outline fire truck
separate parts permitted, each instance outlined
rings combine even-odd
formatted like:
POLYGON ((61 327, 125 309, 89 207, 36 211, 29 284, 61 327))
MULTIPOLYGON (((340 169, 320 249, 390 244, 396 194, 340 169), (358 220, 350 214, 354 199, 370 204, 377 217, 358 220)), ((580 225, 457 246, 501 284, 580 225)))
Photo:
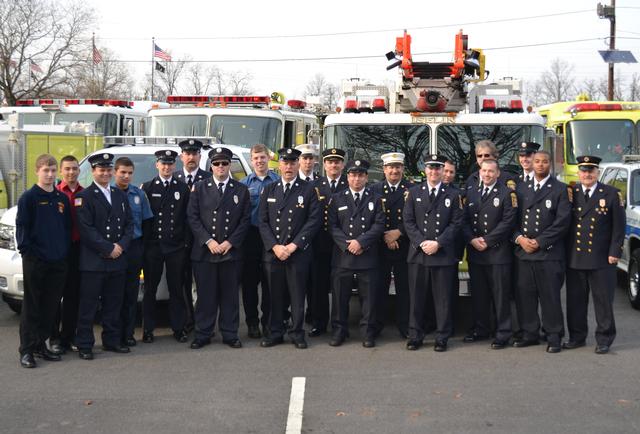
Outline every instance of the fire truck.
POLYGON ((0 125, 7 123, 9 114, 17 113, 22 115, 23 129, 27 131, 67 132, 91 134, 98 134, 106 136, 121 135, 131 136, 144 134, 144 120, 150 108, 160 106, 164 103, 144 101, 132 101, 109 99, 86 99, 73 98, 69 99, 22 99, 17 101, 15 106, 0 107, 0 125))
MULTIPOLYGON (((400 79, 394 92, 375 92, 378 86, 362 83, 352 86, 351 94, 346 96, 340 113, 330 115, 324 120, 323 149, 336 147, 346 150, 348 159, 362 158, 372 163, 369 175, 370 181, 383 179, 381 155, 392 150, 405 153, 405 175, 419 182, 424 179, 424 162, 427 155, 434 153, 442 154, 454 163, 457 169, 456 184, 462 185, 471 173, 477 169, 474 147, 479 140, 489 139, 497 146, 501 169, 518 173, 518 150, 522 142, 531 141, 543 144, 546 148, 544 119, 538 114, 525 113, 518 86, 513 80, 484 85, 477 84, 487 78, 482 50, 467 48, 467 36, 460 32, 456 37, 456 49, 453 63, 414 62, 410 55, 410 36, 406 33, 396 41, 396 50, 386 56, 395 62, 389 68, 401 67, 400 79)), ((466 263, 460 266, 462 280, 467 280, 466 263)), ((460 295, 468 295, 467 287, 461 281, 460 295)))
POLYGON ((207 138, 216 143, 249 147, 258 143, 264 144, 275 153, 279 148, 292 147, 306 142, 311 132, 318 130, 318 117, 309 111, 305 102, 300 100, 286 100, 282 94, 275 92, 269 96, 232 96, 172 95, 167 98, 168 108, 151 109, 149 113, 149 125, 147 137, 107 137, 105 142, 107 146, 127 144, 132 141, 139 144, 163 141, 168 144, 176 143, 183 138, 207 138))

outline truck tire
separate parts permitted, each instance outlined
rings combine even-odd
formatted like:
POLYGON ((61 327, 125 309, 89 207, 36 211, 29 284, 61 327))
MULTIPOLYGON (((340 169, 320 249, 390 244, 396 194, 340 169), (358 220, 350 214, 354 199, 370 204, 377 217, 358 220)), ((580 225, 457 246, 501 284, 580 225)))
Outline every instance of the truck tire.
POLYGON ((636 309, 640 310, 640 249, 635 249, 632 253, 630 259, 628 271, 628 278, 627 293, 631 306, 636 309))

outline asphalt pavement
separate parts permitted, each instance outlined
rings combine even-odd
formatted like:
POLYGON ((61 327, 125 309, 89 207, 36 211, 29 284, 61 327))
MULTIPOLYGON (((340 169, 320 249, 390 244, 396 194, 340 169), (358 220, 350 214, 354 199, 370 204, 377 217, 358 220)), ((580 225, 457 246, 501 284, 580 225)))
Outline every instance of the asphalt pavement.
MULTIPOLYGON (((292 377, 305 377, 302 411, 302 433, 387 433, 391 432, 440 433, 552 433, 561 432, 600 433, 640 433, 640 312, 631 308, 622 289, 618 288, 615 305, 618 334, 610 355, 594 355, 595 343, 591 335, 585 348, 547 355, 544 345, 520 349, 490 350, 488 342, 465 344, 461 342, 468 319, 468 301, 463 301, 458 308, 457 334, 446 353, 434 353, 432 337, 420 351, 407 352, 392 323, 387 326, 375 349, 362 348, 357 329, 358 311, 356 299, 352 299, 351 338, 339 349, 328 346, 329 337, 309 338, 309 350, 296 350, 290 343, 266 349, 246 337, 246 327, 241 324, 242 349, 230 349, 216 336, 212 345, 196 351, 173 340, 165 320, 154 344, 139 343, 129 355, 96 352, 95 361, 81 361, 75 353, 67 354, 61 362, 40 362, 37 369, 21 369, 17 354, 19 317, 0 303, 0 433, 283 433, 288 425, 292 377)), ((591 314, 590 328, 596 327, 591 314)))

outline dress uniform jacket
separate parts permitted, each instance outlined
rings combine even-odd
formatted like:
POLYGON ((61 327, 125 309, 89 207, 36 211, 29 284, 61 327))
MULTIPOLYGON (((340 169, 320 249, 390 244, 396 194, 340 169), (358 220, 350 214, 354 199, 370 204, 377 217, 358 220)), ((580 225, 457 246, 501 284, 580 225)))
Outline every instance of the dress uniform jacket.
MULTIPOLYGON (((505 185, 514 191, 519 181, 517 176, 512 173, 507 171, 501 170, 500 174, 497 181, 498 184, 505 185)), ((481 184, 482 181, 479 174, 479 171, 474 171, 468 178, 463 188, 462 194, 466 195, 470 190, 478 188, 481 184)))
POLYGON ((329 216, 329 206, 333 195, 344 191, 348 186, 346 175, 342 175, 337 179, 335 192, 332 192, 330 182, 327 177, 322 177, 318 178, 313 182, 318 196, 318 200, 323 211, 323 222, 321 228, 314 241, 314 250, 317 252, 321 252, 324 254, 331 254, 333 247, 333 241, 329 227, 328 214, 329 216))
POLYGON ((308 249, 321 225, 321 211, 317 195, 312 184, 295 178, 291 183, 291 188, 286 198, 284 194, 284 181, 280 180, 265 187, 262 194, 259 211, 260 221, 260 233, 264 243, 265 252, 263 258, 265 262, 280 262, 271 249, 277 244, 286 245, 292 242, 299 247, 287 261, 310 261, 312 256, 312 249, 308 249))
POLYGON ((145 244, 150 241, 158 241, 163 253, 170 253, 185 247, 190 240, 191 234, 186 219, 186 211, 189 198, 189 188, 185 183, 173 177, 165 190, 161 177, 156 177, 142 185, 142 190, 146 193, 155 217, 144 222, 143 228, 145 244))
POLYGON ((383 204, 380 196, 372 192, 369 188, 364 188, 359 206, 356 207, 353 196, 350 190, 335 194, 332 198, 329 210, 329 224, 334 243, 334 249, 332 261, 332 266, 352 270, 361 270, 374 268, 378 266, 380 260, 379 256, 380 240, 384 231, 385 214, 383 210, 383 204), (353 255, 347 250, 348 246, 346 240, 356 239, 360 244, 364 252, 360 255, 353 255))
POLYGON ((481 199, 484 187, 468 190, 466 197, 463 230, 466 243, 470 242, 473 238, 483 237, 488 246, 487 250, 479 251, 471 247, 467 247, 467 258, 469 262, 480 264, 508 264, 513 262, 513 250, 510 240, 517 220, 517 199, 516 192, 501 184, 497 183, 488 193, 487 198, 481 199))
POLYGON ((382 249, 384 257, 394 260, 401 256, 406 261, 408 245, 408 239, 405 232, 402 216, 405 200, 405 193, 414 185, 408 181, 403 179, 398 186, 395 192, 391 191, 389 183, 385 180, 375 184, 371 187, 371 191, 380 196, 384 205, 385 221, 384 231, 399 229, 402 235, 398 240, 400 248, 396 250, 389 250, 382 241, 382 249))
MULTIPOLYGON (((196 183, 203 180, 212 178, 212 173, 198 168, 197 172, 194 179, 192 180, 192 184, 196 183)), ((188 184, 188 178, 184 175, 184 170, 181 170, 174 173, 176 179, 188 184)))
POLYGON ((608 262, 608 256, 620 258, 622 254, 626 222, 624 204, 619 192, 615 187, 599 183, 593 189, 591 196, 587 202, 580 184, 573 186, 571 196, 573 205, 572 210, 573 215, 571 228, 568 237, 568 268, 589 270, 607 267, 616 267, 608 262))
POLYGON ((430 193, 428 182, 410 188, 404 207, 403 216, 405 230, 410 241, 408 257, 408 262, 429 266, 437 266, 454 265, 458 263, 458 256, 456 246, 457 233, 461 227, 463 215, 462 200, 459 191, 451 186, 442 184, 433 204, 429 198, 430 193), (440 247, 436 253, 432 255, 424 254, 420 245, 425 240, 434 240, 438 242, 440 247))
POLYGON ((191 256, 192 261, 214 262, 237 261, 241 259, 241 247, 250 224, 251 211, 248 187, 230 179, 221 197, 218 188, 211 179, 204 182, 195 184, 190 196, 187 214, 194 240, 191 256), (226 255, 212 255, 206 243, 210 238, 220 243, 227 241, 233 246, 226 255))
POLYGON ((518 224, 512 239, 514 243, 519 235, 536 240, 540 247, 535 253, 527 254, 518 244, 515 251, 516 256, 521 259, 529 261, 560 260, 565 260, 565 236, 571 221, 571 205, 568 199, 567 186, 551 176, 538 193, 534 191, 535 182, 527 184, 521 183, 517 189, 517 195, 519 207, 518 224))
POLYGON ((102 192, 95 183, 94 183, 77 194, 74 205, 76 209, 81 239, 80 264, 80 271, 124 271, 127 267, 126 255, 122 255, 115 259, 109 258, 115 242, 126 252, 133 235, 133 222, 127 195, 117 188, 110 186, 111 196, 111 205, 102 192))

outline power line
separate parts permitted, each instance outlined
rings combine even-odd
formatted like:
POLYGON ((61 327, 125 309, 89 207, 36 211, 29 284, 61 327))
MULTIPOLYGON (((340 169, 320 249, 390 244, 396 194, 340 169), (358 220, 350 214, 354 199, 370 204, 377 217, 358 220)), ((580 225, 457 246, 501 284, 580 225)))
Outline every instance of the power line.
MULTIPOLYGON (((368 30, 307 34, 285 35, 251 35, 229 36, 201 37, 157 37, 156 40, 226 40, 269 39, 302 38, 319 37, 342 36, 361 34, 383 33, 394 32, 403 32, 405 28, 391 28, 389 29, 368 30)), ((460 23, 442 24, 426 26, 406 28, 408 30, 423 30, 463 26, 519 21, 554 17, 593 12, 592 9, 579 10, 530 16, 466 22, 460 23)), ((98 37, 99 40, 150 40, 150 38, 103 37, 98 37)))

